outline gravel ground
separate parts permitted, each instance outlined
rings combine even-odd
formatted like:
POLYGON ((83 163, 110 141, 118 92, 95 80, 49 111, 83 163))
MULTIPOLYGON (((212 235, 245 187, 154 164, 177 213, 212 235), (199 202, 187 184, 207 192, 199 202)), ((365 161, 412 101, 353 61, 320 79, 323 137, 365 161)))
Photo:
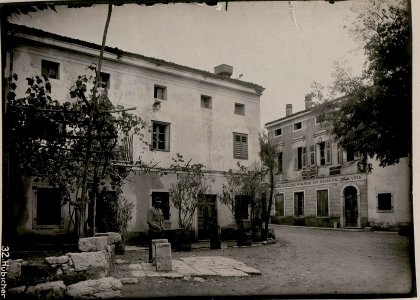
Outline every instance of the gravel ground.
MULTIPOLYGON (((350 298, 363 296, 367 298, 408 296, 412 289, 412 271, 409 250, 410 245, 408 237, 402 237, 395 233, 371 232, 355 232, 314 229, 305 227, 275 226, 277 244, 245 248, 230 248, 223 250, 200 249, 189 252, 173 252, 173 258, 192 256, 204 256, 219 255, 233 258, 261 271, 261 276, 237 277, 207 277, 203 283, 191 280, 143 277, 137 284, 123 285, 122 297, 133 298, 207 296, 261 296, 270 298, 299 296, 317 298, 346 297, 350 298)), ((134 263, 147 260, 147 251, 127 251, 125 255, 116 257, 134 263)), ((124 267, 120 264, 113 273, 114 277, 124 277, 124 267)))

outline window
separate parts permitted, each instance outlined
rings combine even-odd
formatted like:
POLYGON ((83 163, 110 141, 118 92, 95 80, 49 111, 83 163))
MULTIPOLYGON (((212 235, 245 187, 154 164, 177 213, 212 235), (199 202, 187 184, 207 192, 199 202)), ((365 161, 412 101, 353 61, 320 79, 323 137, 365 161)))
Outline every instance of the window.
POLYGON ((276 129, 274 133, 275 133, 275 136, 280 136, 282 133, 282 129, 280 128, 278 129, 276 129))
POLYGON ((299 147, 294 150, 295 162, 295 170, 300 170, 307 167, 307 158, 306 147, 299 147))
POLYGON ((275 208, 275 216, 279 216, 283 217, 284 215, 284 194, 276 194, 275 197, 275 204, 274 202, 275 208))
POLYGON ((212 97, 203 95, 201 95, 201 107, 204 108, 211 109, 212 107, 212 97))
POLYGON ((304 192, 295 192, 294 195, 294 213, 295 217, 304 216, 304 192))
POLYGON ((238 220, 245 220, 249 219, 249 206, 250 200, 248 196, 242 195, 236 195, 235 198, 235 219, 238 220))
POLYGON ((237 133, 233 133, 233 154, 234 158, 239 159, 248 159, 248 135, 246 134, 237 133))
POLYGON ((60 189, 56 188, 39 188, 39 186, 36 190, 36 212, 35 225, 61 225, 61 193, 60 189))
POLYGON ((350 148, 346 149, 346 158, 348 162, 350 161, 354 161, 355 159, 355 155, 354 148, 352 147, 348 147, 350 148))
POLYGON ((109 89, 110 87, 110 74, 106 73, 100 72, 100 87, 105 89, 109 89))
POLYGON ((240 115, 244 116, 245 114, 245 106, 244 104, 236 103, 235 102, 234 110, 234 114, 239 115, 240 115))
POLYGON ((298 130, 302 129, 302 122, 298 122, 294 124, 294 129, 295 131, 298 130))
POLYGON ((315 145, 310 145, 310 165, 313 166, 316 164, 315 148, 315 145))
POLYGON ((379 212, 392 212, 393 210, 392 198, 392 194, 390 193, 378 193, 377 200, 378 198, 378 204, 377 208, 379 212))
POLYGON ((41 60, 41 74, 49 78, 55 79, 59 79, 59 63, 53 62, 46 60, 41 60))
POLYGON ((164 220, 169 220, 170 218, 170 212, 169 197, 169 193, 167 192, 152 192, 152 206, 154 205, 155 201, 160 200, 161 202, 161 208, 164 218, 164 220))
POLYGON ((318 124, 324 122, 326 120, 326 116, 324 112, 323 114, 321 114, 317 116, 316 117, 316 124, 318 124))
POLYGON ((279 152, 277 156, 277 174, 282 174, 282 173, 283 157, 282 152, 279 152))
POLYGON ((319 162, 318 160, 319 165, 323 166, 324 165, 331 164, 331 142, 329 141, 325 142, 318 143, 319 155, 319 162))
POLYGON ((170 131, 170 124, 168 123, 158 122, 154 121, 153 123, 152 144, 152 149, 154 150, 169 151, 170 131))
POLYGON ((317 190, 317 217, 327 217, 329 216, 328 203, 328 190, 317 190))
POLYGON ((154 98, 156 99, 163 100, 167 100, 167 96, 166 89, 167 91, 166 87, 158 85, 155 85, 154 88, 154 98))

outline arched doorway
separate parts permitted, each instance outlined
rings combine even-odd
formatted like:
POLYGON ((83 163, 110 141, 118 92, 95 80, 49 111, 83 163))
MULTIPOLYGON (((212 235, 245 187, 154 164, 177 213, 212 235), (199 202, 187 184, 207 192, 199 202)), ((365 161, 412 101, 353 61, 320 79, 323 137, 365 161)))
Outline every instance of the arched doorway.
POLYGON ((359 215, 358 208, 358 193, 357 189, 353 186, 347 186, 344 190, 344 215, 346 222, 345 221, 345 226, 350 227, 354 227, 358 226, 358 219, 359 215))

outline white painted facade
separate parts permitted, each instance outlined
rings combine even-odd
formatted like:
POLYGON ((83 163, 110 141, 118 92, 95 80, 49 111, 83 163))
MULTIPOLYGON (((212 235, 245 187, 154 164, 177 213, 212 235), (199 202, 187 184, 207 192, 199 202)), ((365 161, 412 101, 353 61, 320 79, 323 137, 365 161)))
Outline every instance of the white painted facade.
MULTIPOLYGON (((194 163, 202 163, 209 172, 208 179, 211 184, 211 193, 216 195, 221 193, 221 188, 224 181, 223 172, 237 168, 237 161, 246 166, 256 162, 258 155, 258 137, 260 130, 260 107, 259 103, 263 88, 257 85, 215 75, 211 73, 182 66, 130 53, 106 51, 101 71, 110 74, 108 96, 112 103, 137 108, 133 113, 137 114, 151 126, 153 121, 169 124, 168 148, 163 151, 152 151, 146 146, 134 138, 134 161, 139 157, 145 162, 154 161, 159 168, 168 168, 178 152, 185 160, 194 163), (234 133, 246 134, 248 138, 247 145, 248 159, 233 159, 234 133), (167 99, 161 100, 160 109, 154 111, 153 106, 155 102, 154 92, 155 86, 165 87, 167 99), (211 108, 201 107, 201 95, 211 97, 211 108), (245 115, 234 114, 235 104, 244 105, 245 115)), ((50 79, 52 87, 52 98, 71 102, 69 90, 78 75, 90 75, 89 66, 96 62, 99 51, 91 44, 26 28, 16 27, 13 40, 15 43, 12 50, 8 52, 6 74, 16 73, 19 77, 17 95, 22 97, 27 87, 25 77, 41 75, 41 61, 45 60, 59 63, 59 79, 50 79)), ((124 189, 124 196, 135 205, 135 212, 128 229, 132 232, 143 232, 147 230, 146 218, 147 212, 151 205, 151 193, 156 192, 168 192, 171 186, 176 180, 176 173, 162 176, 150 174, 130 175, 124 189)), ((224 226, 232 222, 226 207, 217 199, 216 204, 218 225, 224 226)), ((167 228, 177 228, 177 215, 171 202, 170 220, 166 222, 167 228)), ((21 225, 28 230, 35 230, 32 223, 28 221, 21 225)), ((146 140, 152 141, 152 126, 149 131, 144 131, 146 140)), ((33 199, 28 197, 26 210, 30 212, 33 199)))

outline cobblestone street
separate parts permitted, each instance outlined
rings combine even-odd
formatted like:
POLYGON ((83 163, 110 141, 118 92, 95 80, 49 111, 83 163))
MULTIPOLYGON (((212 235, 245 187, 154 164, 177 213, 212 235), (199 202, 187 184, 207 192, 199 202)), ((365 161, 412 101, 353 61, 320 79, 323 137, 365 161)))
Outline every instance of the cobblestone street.
MULTIPOLYGON (((410 293, 412 285, 411 263, 409 253, 409 239, 396 233, 378 232, 357 232, 333 230, 326 230, 302 227, 275 226, 277 244, 243 248, 231 248, 219 250, 198 249, 190 252, 172 252, 173 261, 202 261, 204 257, 213 257, 213 263, 218 261, 222 263, 230 258, 258 271, 262 274, 240 277, 204 276, 178 276, 174 278, 141 276, 137 278, 137 283, 125 284, 122 291, 122 297, 139 298, 181 296, 228 296, 263 295, 267 296, 316 295, 345 295, 349 296, 378 294, 395 296, 410 293)), ((133 269, 128 268, 129 264, 146 264, 148 252, 141 248, 136 251, 126 251, 125 255, 116 257, 128 263, 117 265, 113 275, 118 278, 131 277, 130 273, 133 269)))

